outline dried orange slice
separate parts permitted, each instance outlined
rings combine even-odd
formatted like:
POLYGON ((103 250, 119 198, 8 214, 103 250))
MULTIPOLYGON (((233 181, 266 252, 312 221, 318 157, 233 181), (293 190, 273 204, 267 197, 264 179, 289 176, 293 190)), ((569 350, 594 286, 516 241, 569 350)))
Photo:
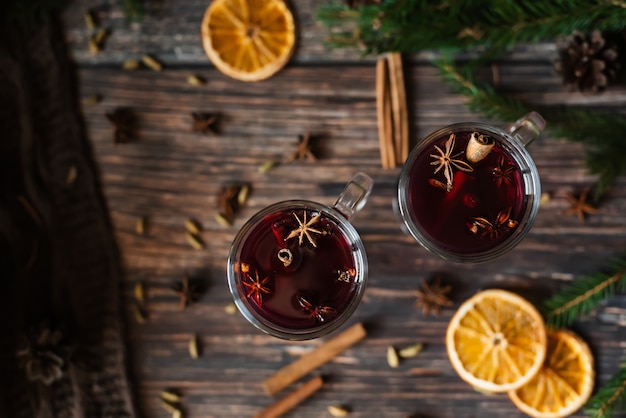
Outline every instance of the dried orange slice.
POLYGON ((288 61, 292 55, 295 43, 295 28, 293 15, 283 0, 214 0, 205 12, 202 24, 202 36, 204 49, 211 62, 223 73, 233 78, 244 81, 256 81, 268 78, 281 69, 288 61))
POLYGON ((529 382, 537 373, 543 364, 546 354, 546 331, 543 319, 535 307, 525 299, 508 291, 493 289, 479 292, 461 305, 449 323, 446 338, 447 351, 452 365, 461 378, 480 391, 494 392, 504 392, 516 389, 529 382))
POLYGON ((518 389, 509 392, 509 396, 515 405, 522 411, 532 417, 539 418, 557 418, 569 416, 575 412, 585 404, 591 395, 593 388, 594 378, 593 357, 586 343, 570 331, 559 330, 557 331, 548 331, 548 346, 547 357, 541 370, 530 382, 518 389))

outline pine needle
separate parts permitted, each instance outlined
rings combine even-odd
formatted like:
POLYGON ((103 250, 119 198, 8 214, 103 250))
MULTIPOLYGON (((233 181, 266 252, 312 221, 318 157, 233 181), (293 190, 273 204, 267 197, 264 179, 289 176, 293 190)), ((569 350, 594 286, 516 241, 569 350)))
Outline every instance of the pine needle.
POLYGON ((567 288, 545 301, 543 306, 547 324, 557 328, 571 325, 577 319, 586 316, 603 301, 615 295, 616 292, 626 290, 626 256, 614 261, 609 274, 598 273, 574 280, 567 288))
POLYGON ((587 403, 585 407, 585 411, 592 418, 609 418, 617 406, 620 410, 626 401, 626 363, 623 363, 620 368, 598 391, 587 403))

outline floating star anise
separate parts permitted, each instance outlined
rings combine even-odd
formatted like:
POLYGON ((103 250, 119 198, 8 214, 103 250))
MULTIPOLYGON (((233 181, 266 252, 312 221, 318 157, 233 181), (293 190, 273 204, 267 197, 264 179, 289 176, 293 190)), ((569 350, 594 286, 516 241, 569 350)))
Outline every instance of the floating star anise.
POLYGON ((191 280, 187 274, 185 274, 182 281, 178 282, 171 286, 171 289, 179 296, 180 302, 180 309, 183 310, 187 307, 199 300, 203 293, 201 284, 196 280, 191 280))
POLYGON ((307 222, 307 212, 306 209, 303 213, 303 218, 302 222, 294 212, 293 215, 297 220, 299 227, 291 231, 285 240, 286 241, 293 238, 297 236, 298 237, 299 245, 303 244, 304 237, 306 237, 313 247, 317 247, 316 239, 310 234, 319 234, 321 235, 325 233, 317 229, 312 228, 312 225, 316 224, 319 220, 321 216, 321 213, 319 213, 312 218, 307 222))
POLYGON ((34 382, 39 381, 48 386, 54 382, 62 378, 63 374, 64 359, 61 354, 60 342, 62 338, 62 334, 57 330, 52 330, 46 326, 42 326, 40 331, 34 340, 26 339, 24 347, 17 352, 18 359, 24 368, 28 379, 34 382))
POLYGON ((298 137, 299 143, 297 149, 287 158, 286 162, 292 162, 296 160, 305 160, 316 161, 317 159, 313 152, 311 148, 312 146, 311 142, 312 138, 309 132, 305 132, 305 134, 298 137))
POLYGON ((301 294, 296 295, 296 299, 298 303, 304 312, 308 314, 313 318, 315 318, 318 322, 323 323, 335 316, 337 313, 336 309, 330 306, 320 305, 315 305, 305 296, 301 294))
POLYGON ((492 174, 495 180, 498 187, 500 187, 504 184, 508 185, 512 185, 512 175, 515 170, 515 168, 512 164, 508 163, 505 157, 501 155, 498 160, 497 166, 493 169, 492 174))
POLYGON ((270 276, 267 276, 261 279, 257 270, 254 278, 250 274, 246 274, 245 277, 247 281, 244 280, 242 283, 248 290, 246 297, 254 299, 259 305, 262 305, 263 294, 270 294, 271 292, 270 288, 265 285, 270 281, 270 276))
POLYGON ((462 152, 452 155, 455 144, 455 134, 451 134, 445 144, 445 152, 437 145, 434 146, 438 153, 439 154, 430 154, 431 157, 435 158, 435 161, 431 162, 431 165, 436 165, 437 167, 434 172, 435 174, 443 169, 446 182, 446 189, 448 192, 452 190, 454 174, 453 167, 466 172, 472 172, 473 168, 466 162, 456 158, 464 152, 462 152))
POLYGON ((114 126, 114 144, 132 142, 135 138, 135 133, 137 122, 136 116, 132 109, 125 107, 113 109, 115 110, 110 113, 105 113, 105 116, 109 122, 114 126))
POLYGON ((218 127, 220 119, 218 114, 195 112, 190 115, 193 117, 192 130, 194 132, 209 133, 216 135, 219 133, 218 127))
POLYGON ((480 237, 487 237, 490 239, 496 239, 503 233, 505 233, 518 225, 517 221, 510 218, 512 207, 509 208, 498 213, 493 222, 490 221, 482 217, 471 217, 470 222, 468 226, 470 231, 474 234, 480 233, 480 237))
POLYGON ((424 315, 429 315, 431 311, 438 315, 440 314, 442 307, 452 305, 452 301, 446 296, 451 290, 451 286, 441 286, 439 277, 437 277, 431 285, 424 279, 421 280, 421 289, 416 291, 417 297, 416 306, 421 307, 424 315))
POLYGON ((569 202, 571 206, 564 212, 567 215, 576 214, 581 221, 585 221, 587 214, 594 214, 599 210, 587 202, 588 196, 591 189, 587 187, 578 197, 572 194, 568 194, 566 197, 569 202))

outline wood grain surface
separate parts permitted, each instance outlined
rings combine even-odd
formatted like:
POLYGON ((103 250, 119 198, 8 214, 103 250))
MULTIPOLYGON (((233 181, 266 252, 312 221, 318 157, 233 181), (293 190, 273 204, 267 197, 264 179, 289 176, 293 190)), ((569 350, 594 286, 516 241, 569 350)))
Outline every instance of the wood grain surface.
MULTIPOLYGON (((159 404, 159 392, 168 387, 183 393, 186 418, 250 417, 274 401, 263 392, 262 380, 324 341, 286 342, 261 334, 240 315, 224 311, 232 301, 226 281, 226 257, 235 233, 251 215, 273 202, 300 197, 331 204, 355 171, 365 171, 376 181, 367 205, 353 221, 363 240, 369 261, 369 283, 362 302, 348 325, 362 320, 368 330, 367 338, 315 372, 329 379, 322 389, 288 415, 294 417, 326 417, 328 404, 349 405, 352 417, 522 417, 505 395, 484 396, 458 379, 446 356, 444 337, 447 324, 458 304, 481 288, 498 287, 516 290, 536 302, 578 277, 604 269, 610 258, 623 253, 626 246, 626 179, 620 177, 601 202, 600 211, 583 222, 564 213, 567 192, 581 191, 595 180, 586 173, 583 147, 544 133, 530 148, 550 200, 542 206, 533 229, 515 250, 495 261, 477 265, 452 264, 436 258, 402 232, 391 208, 399 169, 381 169, 376 123, 375 64, 352 51, 325 51, 322 32, 313 19, 314 1, 299 1, 294 9, 300 26, 300 44, 291 64, 269 80, 246 84, 223 76, 208 63, 201 50, 198 26, 206 6, 204 2, 147 1, 147 15, 141 23, 127 24, 116 5, 96 6, 113 32, 104 51, 96 57, 88 56, 82 14, 91 3, 78 1, 64 13, 68 40, 79 67, 80 95, 102 94, 102 103, 83 106, 84 116, 125 269, 122 291, 127 320, 132 371, 143 416, 158 418, 170 416, 159 404), (454 305, 437 317, 426 317, 413 305, 420 280, 439 274, 452 286, 454 305), (215 221, 218 195, 222 187, 243 181, 252 185, 250 198, 229 228, 215 221), (114 144, 112 127, 103 114, 118 107, 132 107, 139 119, 138 140, 128 144, 114 144), (296 146, 298 135, 308 131, 315 135, 319 161, 285 163, 262 175, 257 169, 266 161, 286 158, 296 146), (186 274, 206 282, 207 292, 199 302, 183 312, 169 286, 186 274), (163 72, 121 70, 117 64, 144 52, 155 53, 168 64, 163 72), (386 346, 401 346, 425 342, 425 351, 392 370, 385 361, 386 346), (191 132, 191 112, 218 112, 222 117, 219 135, 191 132), (133 320, 133 286, 140 280, 146 285, 148 321, 140 325, 133 320), (186 241, 184 222, 189 217, 201 222, 205 250, 193 250, 186 241), (186 352, 190 334, 197 333, 202 344, 202 357, 193 361, 186 352), (190 86, 185 81, 189 74, 202 74, 209 82, 204 86, 190 86), (137 218, 147 217, 147 231, 142 237, 134 231, 137 218)), ((535 103, 591 104, 623 113, 626 88, 617 86, 596 97, 564 92, 546 55, 534 57, 524 48, 499 65, 502 87, 535 103)), ((417 59, 405 67, 412 145, 432 130, 454 122, 486 119, 465 109, 465 98, 450 92, 426 59, 417 59)), ((590 318, 577 322, 575 329, 588 341, 596 358, 597 384, 606 382, 626 355, 626 298, 622 295, 604 303, 590 318)), ((293 386, 276 396, 282 398, 293 386)))

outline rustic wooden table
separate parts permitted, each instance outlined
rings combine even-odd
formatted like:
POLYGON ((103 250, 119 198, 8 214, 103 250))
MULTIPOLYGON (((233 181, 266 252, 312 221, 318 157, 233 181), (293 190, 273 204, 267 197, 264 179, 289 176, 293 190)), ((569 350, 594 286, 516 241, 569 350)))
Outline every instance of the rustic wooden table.
MULTIPOLYGON (((122 294, 126 313, 130 367, 142 416, 158 418, 170 416, 159 404, 159 392, 168 387, 184 393, 185 417, 249 417, 274 401, 262 389, 261 382, 272 373, 325 341, 286 342, 260 333, 240 315, 224 312, 232 300, 226 281, 226 256, 235 232, 252 214, 269 204, 289 198, 305 198, 330 204, 355 172, 364 171, 373 177, 376 184, 366 206, 353 223, 364 241, 369 261, 369 283, 361 304, 347 326, 360 320, 369 326, 367 338, 315 372, 331 377, 323 389, 290 413, 294 417, 328 417, 327 405, 340 403, 351 407, 351 417, 448 417, 523 416, 504 395, 488 396, 477 393, 457 376, 446 357, 444 331, 456 307, 477 290, 492 286, 513 289, 538 299, 576 278, 605 268, 609 259, 626 249, 626 178, 620 178, 605 196, 599 211, 584 222, 562 213, 568 205, 564 195, 591 185, 595 179, 586 173, 583 147, 545 134, 529 148, 539 170, 543 188, 552 198, 541 208, 532 231, 516 249, 496 261, 478 265, 461 265, 439 260, 402 233, 391 209, 399 169, 384 170, 380 165, 376 120, 374 57, 363 58, 358 51, 324 49, 324 31, 313 19, 317 1, 305 0, 294 2, 299 42, 293 59, 285 69, 265 82, 245 83, 230 79, 212 68, 201 47, 200 24, 208 0, 145 2, 146 15, 139 23, 129 23, 116 2, 75 1, 63 16, 69 46, 79 68, 80 95, 102 94, 102 103, 82 107, 126 273, 122 294), (424 317, 414 304, 420 280, 429 278, 438 273, 453 287, 454 305, 437 317, 424 317), (215 222, 217 196, 223 186, 242 182, 252 184, 250 199, 229 228, 215 222), (140 119, 139 140, 134 143, 114 145, 112 128, 103 114, 117 107, 132 107, 140 119), (288 156, 305 130, 319 137, 319 162, 293 162, 260 175, 258 167, 266 161, 288 156), (208 289, 200 301, 183 312, 169 286, 187 274, 206 281, 208 289), (104 51, 94 56, 89 53, 83 15, 89 7, 97 13, 103 27, 112 29, 104 51), (224 116, 219 136, 191 132, 191 112, 218 112, 224 116), (402 346, 425 342, 424 352, 391 370, 384 355, 388 345, 402 346), (163 72, 121 70, 122 61, 149 53, 164 63, 163 72), (146 284, 148 320, 140 325, 133 318, 133 286, 140 280, 146 284), (184 221, 191 217, 201 222, 206 249, 197 252, 185 240, 184 221), (193 361, 186 352, 190 333, 197 333, 204 349, 201 357, 193 361), (207 78, 206 86, 189 86, 185 79, 192 73, 207 78), (148 218, 145 236, 134 232, 138 217, 148 218)), ((616 108, 626 104, 626 89, 617 86, 596 97, 565 93, 552 69, 554 45, 538 45, 518 49, 499 65, 502 86, 535 103, 591 104, 616 108)), ((408 94, 412 143, 438 127, 454 122, 486 119, 467 110, 464 97, 450 92, 424 54, 408 58, 405 70, 408 94)), ((589 343, 596 358, 597 384, 606 382, 626 355, 626 296, 611 299, 587 319, 577 322, 575 328, 589 343)))

